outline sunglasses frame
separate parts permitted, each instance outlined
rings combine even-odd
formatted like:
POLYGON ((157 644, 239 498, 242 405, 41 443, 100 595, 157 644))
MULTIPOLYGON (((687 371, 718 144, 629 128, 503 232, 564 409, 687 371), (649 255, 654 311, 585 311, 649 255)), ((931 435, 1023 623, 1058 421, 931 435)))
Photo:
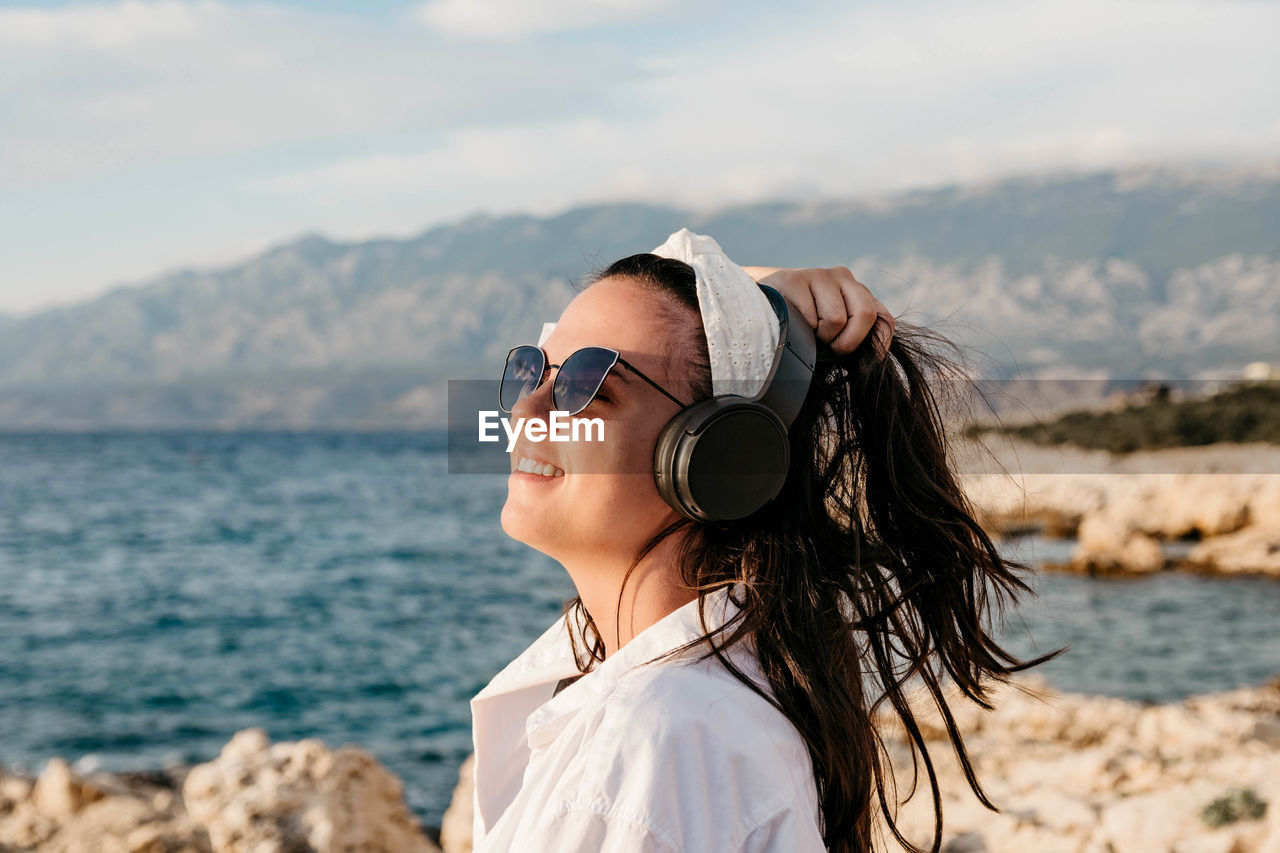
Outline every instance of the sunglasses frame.
MULTIPOLYGON (((554 381, 551 388, 554 410, 564 412, 570 417, 579 414, 593 402, 609 373, 615 365, 620 365, 633 373, 683 409, 688 406, 623 358, 618 351, 610 347, 596 346, 583 347, 566 356, 562 364, 550 364, 545 350, 541 346, 525 344, 511 348, 504 362, 502 377, 505 377, 512 356, 515 351, 527 347, 535 348, 541 355, 543 364, 539 380, 526 394, 517 398, 516 402, 537 391, 548 379, 552 368, 559 369, 580 353, 588 351, 602 351, 608 353, 613 357, 608 367, 602 372, 599 380, 584 404, 573 412, 560 408, 556 397, 554 381)), ((502 383, 504 379, 499 379, 498 406, 503 412, 510 414, 511 410, 504 407, 502 399, 502 383)), ((557 381, 561 374, 557 373, 557 381)))

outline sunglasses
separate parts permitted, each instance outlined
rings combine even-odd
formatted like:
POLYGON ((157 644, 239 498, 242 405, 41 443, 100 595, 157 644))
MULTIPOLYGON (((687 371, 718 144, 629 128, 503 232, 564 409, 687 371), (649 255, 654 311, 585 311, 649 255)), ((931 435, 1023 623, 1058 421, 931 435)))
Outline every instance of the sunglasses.
POLYGON ((553 410, 566 412, 569 417, 580 413, 596 396, 610 370, 617 364, 629 370, 682 408, 687 406, 621 357, 619 352, 611 348, 594 346, 582 348, 569 355, 561 365, 548 364, 546 355, 540 346, 524 345, 512 348, 507 356, 500 385, 499 404, 503 412, 510 413, 517 402, 535 391, 543 383, 550 368, 559 368, 552 389, 553 410))

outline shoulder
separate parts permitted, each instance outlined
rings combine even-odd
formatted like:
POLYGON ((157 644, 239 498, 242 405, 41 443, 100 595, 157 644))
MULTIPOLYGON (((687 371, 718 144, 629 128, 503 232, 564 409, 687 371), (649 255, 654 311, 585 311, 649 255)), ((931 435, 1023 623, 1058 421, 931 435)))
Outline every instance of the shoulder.
MULTIPOLYGON (((619 681, 604 707, 598 730, 583 751, 585 793, 592 801, 578 805, 599 811, 630 813, 683 849, 736 849, 788 810, 816 824, 816 795, 809 757, 803 740, 789 720, 766 699, 735 678, 715 657, 699 662, 681 660, 638 667, 619 681)), ((760 676, 739 654, 730 658, 754 681, 760 676)))
MULTIPOLYGON (((687 745, 693 742, 717 748, 726 755, 747 754, 759 761, 772 760, 774 751, 786 752, 803 742, 791 722, 767 699, 732 673, 715 656, 701 661, 691 659, 666 661, 636 668, 619 683, 611 711, 618 720, 659 740, 687 745)), ((771 688, 752 658, 736 647, 727 657, 761 691, 771 696, 771 688)))
POLYGON ((693 750, 726 763, 735 772, 769 775, 776 784, 780 770, 801 781, 811 775, 808 747, 792 722, 764 694, 772 698, 772 689, 752 656, 741 645, 728 652, 729 659, 760 692, 745 684, 714 656, 702 661, 691 660, 638 668, 620 685, 621 697, 628 700, 620 717, 637 731, 650 733, 656 745, 671 750, 693 750))

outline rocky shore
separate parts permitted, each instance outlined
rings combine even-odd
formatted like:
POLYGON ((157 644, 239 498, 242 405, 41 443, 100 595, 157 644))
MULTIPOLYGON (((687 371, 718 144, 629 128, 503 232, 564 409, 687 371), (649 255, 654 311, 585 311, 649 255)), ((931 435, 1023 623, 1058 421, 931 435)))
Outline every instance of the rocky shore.
MULTIPOLYGON (((921 706, 920 721, 937 768, 944 799, 944 850, 950 853, 1272 853, 1280 849, 1280 678, 1273 684, 1198 697, 1171 705, 1148 705, 1116 699, 1056 693, 1038 680, 1024 680, 996 691, 994 713, 958 700, 953 704, 979 777, 1001 813, 986 810, 969 791, 936 714, 921 706)), ((0 850, 69 853, 319 853, 470 851, 471 787, 468 758, 439 835, 419 825, 404 804, 401 783, 366 752, 349 745, 334 750, 315 740, 271 744, 260 729, 238 732, 215 760, 189 768, 148 773, 75 775, 64 760, 52 759, 36 780, 0 772, 0 850)), ((921 792, 900 811, 899 826, 915 844, 929 841, 932 825, 927 782, 921 779, 921 792)), ((910 766, 903 734, 886 721, 885 731, 902 791, 909 787, 910 766)))
MULTIPOLYGON (((944 850, 948 853, 1022 853, 1273 853, 1280 850, 1280 679, 1265 686, 1197 697, 1171 705, 1147 705, 1118 699, 1054 693, 1043 682, 1027 680, 997 692, 995 712, 983 712, 970 703, 953 703, 978 777, 1001 814, 989 812, 971 793, 935 713, 924 726, 931 754, 936 760, 944 805, 944 850)), ((929 841, 933 829, 925 779, 921 780, 925 796, 913 798, 901 812, 900 828, 918 845, 929 841)), ((911 782, 905 740, 899 735, 889 740, 904 788, 911 782)))
POLYGON ((402 782, 365 751, 349 745, 334 750, 314 739, 272 744, 260 728, 239 731, 212 762, 146 773, 76 775, 63 758, 51 759, 36 779, 0 771, 0 851, 38 851, 52 853, 345 853, 436 853, 440 850, 404 803, 402 782))
POLYGON ((1105 452, 993 442, 990 457, 971 446, 961 452, 964 487, 977 508, 982 524, 990 533, 1003 536, 1031 532, 1077 540, 1069 561, 1044 568, 1100 574, 1142 574, 1172 569, 1228 574, 1260 574, 1280 578, 1280 448, 1272 445, 1218 445, 1140 452, 1117 457, 1105 452))

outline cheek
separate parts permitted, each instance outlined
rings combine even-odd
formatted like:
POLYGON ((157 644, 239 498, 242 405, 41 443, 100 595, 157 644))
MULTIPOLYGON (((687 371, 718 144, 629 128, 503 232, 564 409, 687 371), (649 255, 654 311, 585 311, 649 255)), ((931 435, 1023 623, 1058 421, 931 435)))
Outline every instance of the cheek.
POLYGON ((668 523, 673 513, 658 493, 652 476, 647 474, 620 474, 584 477, 577 484, 580 488, 568 493, 575 508, 571 518, 561 517, 564 535, 606 550, 632 551, 668 523))
POLYGON ((611 412, 610 416, 603 419, 603 441, 580 441, 566 446, 576 470, 593 474, 616 474, 637 475, 652 472, 652 457, 658 434, 667 421, 655 418, 652 413, 632 406, 621 412, 611 412))
POLYGON ((510 536, 554 555, 582 548, 631 551, 678 516, 659 495, 652 473, 652 453, 655 439, 661 424, 633 424, 624 429, 611 422, 605 427, 605 442, 580 442, 566 448, 564 458, 570 472, 561 483, 544 493, 518 486, 509 495, 502 513, 502 527, 510 536))
POLYGON ((605 428, 605 441, 578 443, 573 448, 575 469, 587 474, 578 478, 578 485, 594 494, 597 506, 615 508, 630 507, 636 512, 644 512, 643 507, 650 507, 645 519, 646 523, 666 505, 657 491, 652 472, 653 452, 658 433, 666 421, 636 419, 629 422, 607 421, 605 428))

